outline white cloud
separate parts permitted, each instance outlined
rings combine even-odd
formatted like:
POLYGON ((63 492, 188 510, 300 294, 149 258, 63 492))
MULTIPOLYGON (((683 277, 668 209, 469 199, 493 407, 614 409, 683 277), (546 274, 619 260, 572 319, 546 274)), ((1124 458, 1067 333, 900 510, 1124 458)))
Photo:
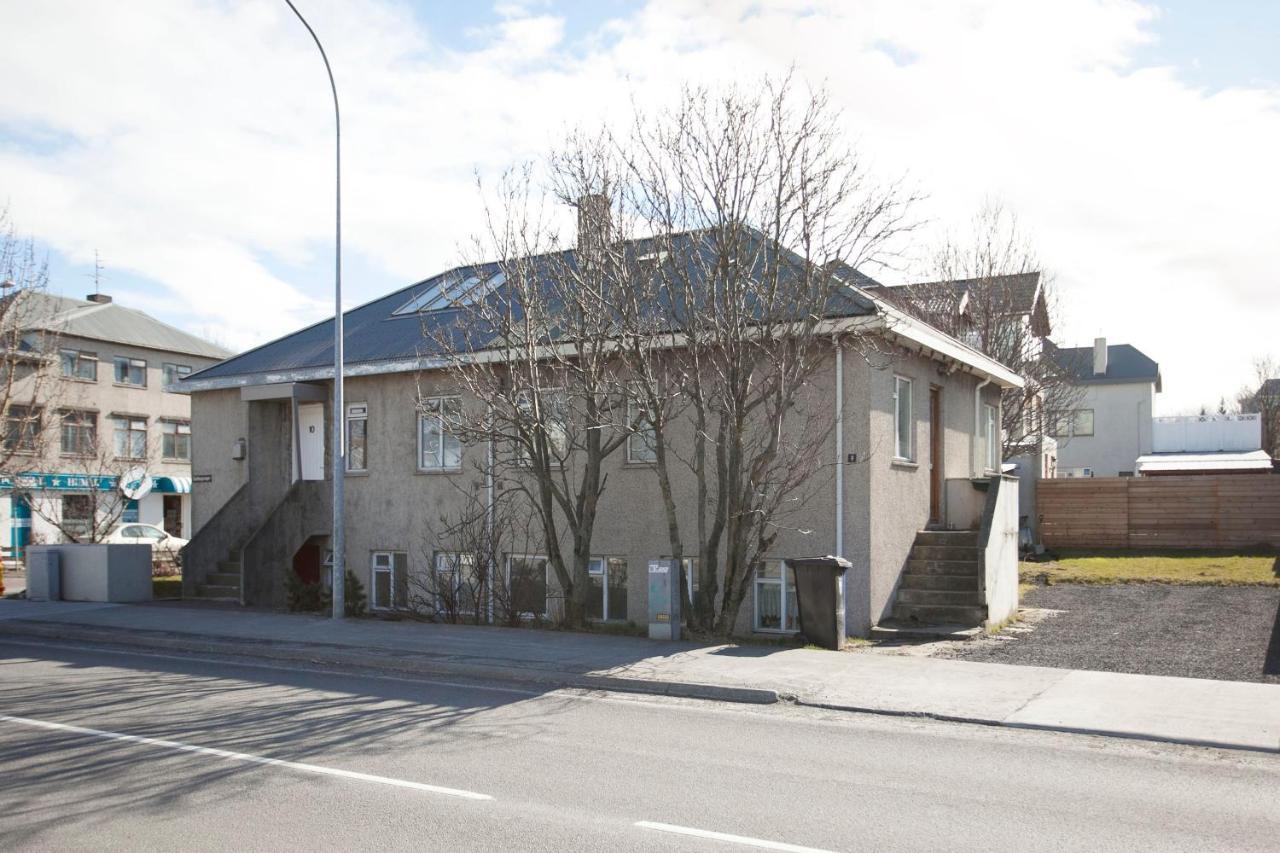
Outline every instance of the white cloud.
MULTIPOLYGON (((449 265, 480 220, 472 172, 491 172, 543 149, 564 126, 622 114, 632 97, 650 103, 670 96, 680 83, 751 79, 795 65, 808 80, 826 83, 847 114, 850 134, 886 177, 905 173, 931 197, 922 211, 940 224, 964 221, 986 195, 1000 196, 1035 236, 1062 289, 1064 344, 1099 335, 1136 344, 1161 362, 1167 383, 1162 408, 1184 408, 1228 394, 1247 379, 1249 357, 1278 345, 1274 271, 1280 266, 1273 211, 1280 187, 1280 92, 1243 88, 1209 93, 1184 83, 1173 68, 1133 68, 1131 57, 1148 40, 1153 11, 1134 2, 993 0, 828 2, 653 0, 633 13, 608 22, 582 43, 566 44, 564 21, 546 4, 504 3, 492 25, 453 39, 393 3, 308 3, 308 14, 329 49, 344 102, 344 237, 349 249, 396 280, 410 281, 449 265)), ((156 1, 125 4, 41 3, 6 7, 0 24, 11 35, 0 55, 0 113, 20 137, 52 140, 41 149, 0 141, 0 191, 26 230, 81 262, 101 247, 114 265, 162 283, 194 323, 239 346, 249 345, 324 316, 328 281, 284 281, 270 270, 324 263, 331 233, 331 116, 319 58, 283 5, 156 1)))

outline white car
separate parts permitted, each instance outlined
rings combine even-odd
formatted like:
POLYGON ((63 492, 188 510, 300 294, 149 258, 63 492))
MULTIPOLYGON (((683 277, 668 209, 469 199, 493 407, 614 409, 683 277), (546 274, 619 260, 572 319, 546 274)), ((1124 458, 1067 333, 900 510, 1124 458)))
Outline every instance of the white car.
POLYGON ((114 528, 102 541, 111 544, 147 544, 152 546, 153 560, 162 560, 180 563, 180 552, 187 545, 189 540, 173 536, 155 525, 140 523, 125 523, 114 528))

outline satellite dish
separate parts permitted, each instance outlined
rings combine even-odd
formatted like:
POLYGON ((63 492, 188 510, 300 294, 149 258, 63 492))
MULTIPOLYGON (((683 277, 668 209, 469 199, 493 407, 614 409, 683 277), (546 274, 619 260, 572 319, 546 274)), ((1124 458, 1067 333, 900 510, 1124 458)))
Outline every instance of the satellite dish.
POLYGON ((139 500, 147 496, 152 490, 152 479, 144 467, 136 466, 126 471, 121 477, 119 483, 119 489, 125 497, 131 500, 139 500))

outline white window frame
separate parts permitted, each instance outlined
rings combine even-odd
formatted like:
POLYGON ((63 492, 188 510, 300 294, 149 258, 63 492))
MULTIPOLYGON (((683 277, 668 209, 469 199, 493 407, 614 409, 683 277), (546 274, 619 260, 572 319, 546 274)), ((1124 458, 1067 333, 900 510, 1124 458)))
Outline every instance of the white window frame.
POLYGON ((60 425, 59 444, 60 454, 66 456, 89 456, 96 452, 98 445, 97 427, 98 419, 98 412, 93 410, 67 409, 60 412, 60 425), (66 445, 67 429, 69 428, 75 431, 77 445, 84 444, 88 447, 68 449, 66 445), (87 436, 88 441, 80 441, 87 436))
POLYGON ((981 436, 984 450, 984 468, 990 472, 998 472, 1002 461, 1000 457, 1000 436, 1001 430, 999 420, 998 408, 994 404, 983 403, 982 430, 981 436))
POLYGON ((549 557, 537 554, 507 554, 506 559, 506 574, 507 594, 513 598, 515 594, 511 593, 511 568, 514 560, 544 560, 544 591, 543 610, 540 614, 529 611, 523 611, 519 614, 522 619, 548 619, 550 610, 548 606, 550 598, 551 584, 550 580, 552 569, 549 557))
MULTIPOLYGON (((548 412, 547 425, 547 438, 550 448, 549 464, 553 467, 560 467, 569 450, 569 409, 567 396, 561 387, 541 389, 539 393, 544 406, 558 406, 563 417, 558 420, 552 419, 548 412)), ((520 390, 516 396, 516 406, 522 410, 532 409, 531 393, 529 390, 520 390)), ((517 457, 519 464, 526 466, 532 465, 532 458, 527 447, 521 441, 517 449, 517 457)))
MULTIPOLYGON (((438 612, 443 611, 445 607, 440 596, 439 587, 442 575, 453 575, 452 590, 455 600, 461 595, 463 582, 463 570, 467 568, 474 574, 476 563, 475 555, 471 553, 442 551, 436 551, 433 560, 433 569, 435 573, 436 587, 434 606, 438 612)), ((476 600, 476 611, 459 610, 478 616, 486 610, 486 602, 476 600)))
POLYGON ((368 471, 369 457, 368 404, 362 403, 353 403, 346 406, 344 440, 347 444, 344 454, 346 472, 358 472, 362 473, 368 471), (351 451, 352 429, 352 424, 357 422, 363 423, 363 439, 364 439, 362 464, 357 467, 354 463, 351 451))
POLYGON ((370 609, 385 612, 405 609, 407 602, 397 602, 397 596, 396 557, 402 558, 402 571, 405 575, 404 580, 406 586, 408 569, 407 552, 390 550, 372 551, 371 563, 369 605, 370 609), (377 603, 377 574, 389 574, 389 601, 386 607, 377 603))
POLYGON ((147 458, 148 432, 148 420, 144 418, 127 415, 112 415, 112 450, 115 457, 121 459, 143 459, 147 458), (133 438, 135 433, 140 433, 142 437, 142 453, 134 453, 133 438), (125 453, 120 453, 117 438, 121 432, 125 432, 125 453), (125 425, 121 431, 121 424, 125 425))
POLYGON ((60 357, 62 364, 62 377, 77 381, 86 382, 97 382, 98 358, 96 352, 91 352, 65 348, 60 350, 60 357), (89 376, 81 375, 80 371, 82 367, 87 365, 91 367, 89 376), (70 357, 71 373, 67 372, 68 363, 67 358, 70 357))
POLYGON ((600 593, 602 597, 601 617, 599 621, 604 622, 625 622, 628 617, 625 612, 620 615, 610 614, 609 609, 609 594, 610 574, 608 570, 608 560, 621 560, 625 565, 627 558, 616 555, 591 557, 588 563, 588 576, 600 576, 602 580, 600 593))
POLYGON ((915 432, 914 389, 914 380, 908 377, 894 374, 893 398, 894 414, 893 418, 894 434, 894 449, 893 458, 898 461, 904 461, 911 462, 915 460, 916 441, 915 432), (906 419, 908 424, 907 439, 907 447, 904 454, 901 444, 902 434, 901 413, 901 400, 904 383, 906 387, 906 419))
POLYGON ((147 360, 125 356, 114 356, 113 361, 113 384, 125 387, 147 388, 147 360), (140 370, 141 381, 137 383, 127 380, 134 367, 140 370), (125 367, 125 379, 120 379, 119 370, 122 362, 125 367))
POLYGON ((191 425, 189 421, 169 420, 161 420, 161 431, 162 435, 161 454, 164 459, 190 462, 191 458, 191 425), (168 453, 165 447, 165 439, 172 435, 175 452, 182 436, 186 436, 186 455, 168 453))
POLYGON ((627 424, 630 431, 626 441, 627 462, 633 464, 651 464, 656 462, 656 436, 652 425, 647 418, 641 418, 637 401, 628 399, 627 414, 627 424), (631 424, 638 424, 635 429, 631 431, 631 424))
POLYGON ((448 430, 448 420, 444 410, 446 404, 453 402, 461 408, 461 398, 455 394, 422 398, 417 420, 417 466, 419 471, 460 471, 462 467, 462 447, 460 439, 448 430), (427 464, 423 439, 424 425, 433 418, 437 423, 437 433, 439 437, 436 452, 437 464, 427 464), (450 439, 457 443, 457 457, 458 461, 456 465, 446 465, 446 443, 450 439), (426 410, 433 406, 437 408, 434 413, 426 410))
POLYGON ((190 375, 193 371, 190 365, 174 363, 162 363, 162 385, 168 385, 173 384, 190 375))
POLYGON ((790 596, 795 594, 794 588, 789 592, 787 588, 788 566, 786 560, 764 560, 765 564, 775 562, 779 564, 780 571, 778 578, 763 578, 753 570, 752 594, 753 602, 753 617, 752 628, 753 632, 791 635, 798 633, 799 629, 797 612, 796 624, 787 629, 786 625, 789 615, 790 596), (780 587, 780 626, 776 628, 761 628, 760 617, 760 602, 759 587, 763 585, 776 585, 780 587))

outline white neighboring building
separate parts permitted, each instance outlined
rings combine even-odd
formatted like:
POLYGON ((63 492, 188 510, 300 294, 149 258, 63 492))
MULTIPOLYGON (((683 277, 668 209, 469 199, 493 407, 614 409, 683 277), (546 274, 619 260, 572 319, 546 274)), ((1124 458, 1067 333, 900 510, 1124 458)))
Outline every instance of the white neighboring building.
POLYGON ((1071 374, 1083 392, 1075 410, 1051 415, 1050 430, 1058 442, 1057 473, 1059 477, 1099 477, 1136 476, 1138 458, 1153 452, 1152 424, 1154 397, 1163 388, 1159 364, 1129 344, 1108 345, 1105 338, 1096 339, 1093 347, 1061 348, 1046 343, 1046 353, 1071 374))

